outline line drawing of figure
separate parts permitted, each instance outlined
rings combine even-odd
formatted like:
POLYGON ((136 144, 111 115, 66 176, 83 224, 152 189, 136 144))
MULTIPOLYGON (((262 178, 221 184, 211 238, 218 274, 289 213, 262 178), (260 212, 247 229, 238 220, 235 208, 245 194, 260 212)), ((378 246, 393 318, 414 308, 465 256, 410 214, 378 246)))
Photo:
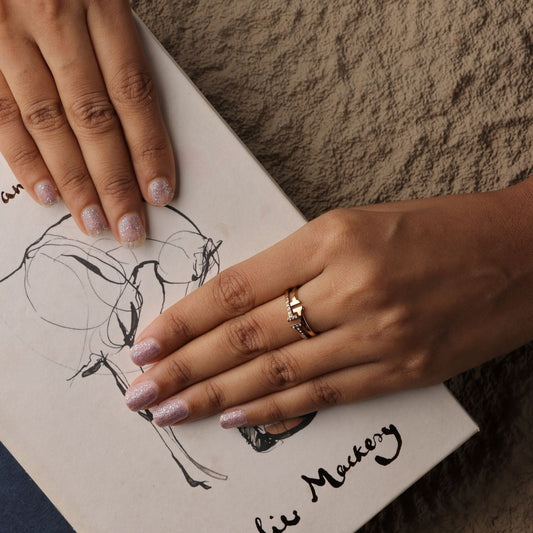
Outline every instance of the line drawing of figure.
MULTIPOLYGON (((164 210, 168 235, 161 239, 149 237, 141 255, 150 259, 140 260, 138 251, 124 248, 108 236, 99 237, 90 242, 77 237, 71 215, 65 215, 26 248, 20 263, 14 270, 0 280, 0 285, 21 275, 27 303, 41 322, 61 331, 63 335, 75 335, 79 346, 78 354, 61 354, 60 348, 47 350, 55 356, 38 354, 69 371, 68 382, 97 375, 110 375, 123 396, 130 384, 128 375, 142 373, 143 369, 132 365, 126 369, 123 361, 117 362, 119 352, 133 345, 142 314, 148 299, 152 310, 161 313, 167 303, 183 297, 220 271, 219 249, 222 243, 205 236, 191 219, 170 205, 164 210), (59 294, 50 295, 50 286, 61 287, 59 294)), ((202 474, 221 481, 227 480, 228 476, 199 463, 180 442, 176 429, 169 427, 161 428, 154 423, 151 411, 147 409, 138 413, 154 430, 191 487, 211 488, 210 482, 198 479, 202 474)), ((307 426, 314 417, 313 413, 289 423, 238 429, 246 442, 257 452, 266 452, 307 426)))

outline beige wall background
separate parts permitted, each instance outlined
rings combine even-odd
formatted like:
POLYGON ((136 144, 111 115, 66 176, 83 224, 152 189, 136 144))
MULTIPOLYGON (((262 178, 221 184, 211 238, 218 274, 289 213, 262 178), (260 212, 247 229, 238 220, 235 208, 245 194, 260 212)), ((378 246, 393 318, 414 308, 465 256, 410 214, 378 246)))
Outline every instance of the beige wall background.
MULTIPOLYGON (((533 6, 530 0, 435 0, 377 1, 319 0, 133 0, 133 7, 189 76, 307 217, 314 217, 332 208, 445 194, 483 191, 504 187, 533 175, 533 6)), ((461 532, 486 533, 531 531, 533 520, 533 436, 531 430, 533 411, 532 346, 450 380, 449 386, 481 427, 481 433, 422 479, 361 530, 367 532, 461 532)))

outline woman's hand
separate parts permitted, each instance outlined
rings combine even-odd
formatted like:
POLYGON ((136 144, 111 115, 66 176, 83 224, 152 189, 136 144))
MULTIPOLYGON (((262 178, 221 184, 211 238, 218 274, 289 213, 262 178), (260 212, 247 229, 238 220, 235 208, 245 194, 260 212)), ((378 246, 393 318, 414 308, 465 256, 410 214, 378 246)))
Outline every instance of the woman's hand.
POLYGON ((498 192, 437 198, 333 211, 312 221, 280 243, 217 276, 160 315, 138 338, 131 357, 138 365, 159 361, 138 378, 126 393, 127 404, 133 411, 151 407, 155 422, 161 425, 202 418, 224 411, 220 422, 226 427, 274 423, 337 404, 350 402, 405 389, 435 384, 498 355, 508 352, 533 338, 533 308, 531 302, 533 255, 531 220, 531 192, 522 185, 498 192), (317 335, 305 340, 289 325, 284 292, 289 287, 297 287, 307 320, 317 335))
POLYGON ((60 194, 81 229, 94 236, 109 226, 117 239, 127 246, 136 246, 145 239, 145 222, 142 198, 155 205, 164 205, 173 198, 175 186, 175 172, 172 150, 159 108, 153 83, 127 0, 1 0, 0 5, 0 150, 18 179, 33 198, 45 205, 53 205, 60 194))

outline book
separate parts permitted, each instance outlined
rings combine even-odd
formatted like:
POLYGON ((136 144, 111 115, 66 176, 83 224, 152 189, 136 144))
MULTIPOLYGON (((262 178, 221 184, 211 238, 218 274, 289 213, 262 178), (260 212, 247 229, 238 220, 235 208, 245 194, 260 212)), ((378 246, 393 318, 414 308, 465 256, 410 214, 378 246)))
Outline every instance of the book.
POLYGON ((83 237, 62 204, 43 210, 17 184, 6 163, 0 159, 0 232, 3 252, 0 268, 0 327, 2 371, 0 375, 0 439, 77 531, 156 531, 353 532, 478 430, 475 424, 442 384, 348 405, 305 416, 293 426, 222 430, 214 418, 166 429, 156 427, 148 410, 133 414, 125 406, 123 393, 140 371, 128 359, 132 338, 162 310, 222 270, 277 242, 305 223, 304 218, 142 23, 137 24, 155 78, 179 168, 179 195, 168 208, 147 207, 148 242, 135 251, 122 248, 110 237, 83 237))

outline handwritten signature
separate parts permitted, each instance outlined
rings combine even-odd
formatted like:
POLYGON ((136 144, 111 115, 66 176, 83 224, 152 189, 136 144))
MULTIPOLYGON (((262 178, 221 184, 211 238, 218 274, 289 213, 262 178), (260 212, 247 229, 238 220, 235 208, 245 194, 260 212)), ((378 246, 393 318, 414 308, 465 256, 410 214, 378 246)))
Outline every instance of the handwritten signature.
MULTIPOLYGON (((359 446, 353 445, 352 449, 347 457, 346 462, 337 465, 334 475, 323 467, 318 468, 316 477, 301 475, 302 480, 306 483, 311 492, 311 501, 314 503, 318 501, 317 487, 323 487, 327 484, 334 488, 340 488, 344 483, 348 472, 358 464, 369 454, 374 451, 385 438, 389 436, 394 437, 396 448, 394 453, 391 457, 375 454, 374 461, 381 466, 386 466, 391 464, 399 456, 402 445, 402 438, 398 430, 395 425, 391 424, 381 428, 381 432, 376 432, 372 436, 364 440, 364 445, 359 446)), ((293 511, 294 518, 289 520, 285 515, 281 515, 280 520, 284 527, 281 529, 275 526, 272 527, 272 533, 280 533, 286 530, 287 527, 296 525, 301 521, 297 511, 293 511)), ((255 522, 256 529, 260 533, 267 533, 264 528, 261 518, 256 517, 255 522)), ((270 520, 274 520, 274 516, 269 516, 270 520)))

